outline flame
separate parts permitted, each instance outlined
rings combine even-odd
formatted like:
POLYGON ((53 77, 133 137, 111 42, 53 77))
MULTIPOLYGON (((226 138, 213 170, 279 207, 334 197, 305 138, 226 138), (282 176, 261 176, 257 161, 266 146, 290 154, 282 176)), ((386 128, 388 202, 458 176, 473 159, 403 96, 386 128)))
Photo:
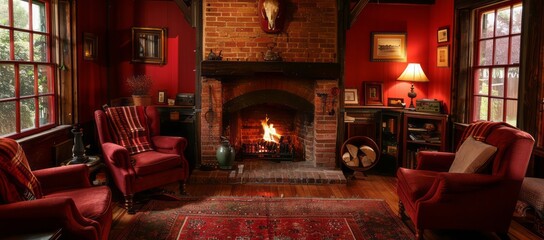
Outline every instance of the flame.
POLYGON ((263 127, 264 132, 263 137, 263 138, 265 141, 278 142, 275 138, 275 137, 279 138, 282 136, 276 132, 276 130, 273 125, 268 123, 269 119, 267 115, 265 119, 266 120, 261 120, 261 124, 263 127))

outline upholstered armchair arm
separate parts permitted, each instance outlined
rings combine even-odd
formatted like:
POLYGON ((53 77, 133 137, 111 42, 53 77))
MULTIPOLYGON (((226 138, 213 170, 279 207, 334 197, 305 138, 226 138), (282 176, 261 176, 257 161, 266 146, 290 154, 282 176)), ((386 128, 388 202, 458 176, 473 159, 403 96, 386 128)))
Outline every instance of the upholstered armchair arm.
POLYGON ((444 152, 428 151, 420 151, 417 155, 417 163, 418 161, 417 168, 419 170, 430 170, 440 172, 445 172, 449 171, 449 169, 455 157, 455 153, 444 152))
POLYGON ((152 141, 155 147, 158 152, 167 153, 177 154, 182 155, 187 145, 187 141, 186 139, 182 137, 166 136, 152 136, 152 141))
POLYGON ((130 156, 127 149, 117 144, 111 143, 112 142, 108 142, 103 144, 102 145, 102 149, 105 156, 105 161, 110 161, 112 165, 113 165, 119 168, 127 169, 132 169, 131 161, 130 156))
POLYGON ((0 232, 3 234, 30 232, 44 230, 51 230, 61 228, 68 233, 69 236, 79 239, 100 239, 100 234, 101 230, 98 222, 84 217, 78 211, 73 200, 67 197, 53 197, 28 201, 24 201, 13 203, 0 205, 0 232))
MULTIPOLYGON (((430 225, 435 221, 446 218, 452 221, 471 221, 472 223, 485 221, 485 216, 493 216, 498 219, 503 219, 510 219, 515 206, 519 189, 521 183, 498 176, 478 174, 448 173, 440 173, 427 194, 418 200, 416 202, 418 224, 430 225)), ((510 223, 510 220, 505 220, 505 223, 510 223)), ((504 228, 508 229, 507 224, 504 228)))
POLYGON ((493 185, 498 185, 502 183, 506 179, 502 176, 494 175, 479 174, 459 173, 440 173, 435 181, 439 181, 448 193, 461 193, 475 191, 479 191, 484 188, 487 189, 493 187, 493 185))
POLYGON ((67 189, 82 188, 91 186, 89 176, 89 171, 88 167, 84 164, 76 164, 67 166, 55 167, 38 170, 33 171, 33 173, 39 181, 42 188, 43 193, 46 194, 53 192, 67 189))
POLYGON ((475 195, 481 195, 482 193, 489 194, 493 192, 496 193, 492 195, 499 194, 499 199, 500 197, 502 185, 505 181, 503 177, 499 176, 479 174, 455 173, 439 173, 436 177, 429 191, 421 198, 416 202, 439 202, 444 200, 453 201, 452 198, 475 198, 475 195))

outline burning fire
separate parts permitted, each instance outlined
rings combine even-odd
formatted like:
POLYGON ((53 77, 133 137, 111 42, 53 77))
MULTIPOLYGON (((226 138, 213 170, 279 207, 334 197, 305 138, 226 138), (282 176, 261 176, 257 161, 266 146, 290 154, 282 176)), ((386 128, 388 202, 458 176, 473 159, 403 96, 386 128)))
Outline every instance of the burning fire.
POLYGON ((278 142, 275 137, 279 138, 278 139, 282 136, 276 132, 276 130, 273 125, 268 123, 269 119, 267 115, 265 119, 266 120, 261 120, 261 124, 263 127, 264 132, 263 137, 263 138, 265 141, 274 142, 278 142))

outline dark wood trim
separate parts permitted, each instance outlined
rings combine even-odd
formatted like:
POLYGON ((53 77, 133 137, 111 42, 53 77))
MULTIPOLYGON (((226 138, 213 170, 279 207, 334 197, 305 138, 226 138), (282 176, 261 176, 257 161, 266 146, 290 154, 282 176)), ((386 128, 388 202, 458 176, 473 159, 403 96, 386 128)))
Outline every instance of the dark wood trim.
MULTIPOLYGON (((338 18, 337 33, 337 58, 338 56, 337 62, 339 66, 338 88, 341 90, 339 94, 338 99, 342 99, 338 101, 337 122, 337 128, 336 151, 336 166, 341 168, 342 164, 340 161, 341 157, 340 149, 343 144, 345 136, 344 111, 344 92, 345 62, 346 35, 348 27, 349 27, 350 19, 348 19, 349 15, 350 5, 348 2, 342 0, 338 0, 337 3, 339 14, 338 18)), ((359 0, 364 1, 366 0, 359 0)))
POLYGON ((478 8, 484 6, 493 4, 508 1, 506 0, 455 0, 454 3, 455 9, 473 9, 478 8))
POLYGON ((369 2, 375 3, 386 4, 434 4, 435 2, 435 0, 373 0, 369 2))
MULTIPOLYGON (((539 138, 539 131, 541 131, 542 121, 539 114, 530 114, 530 113, 541 109, 541 100, 544 96, 543 87, 544 78, 543 74, 544 64, 544 14, 544 2, 541 0, 523 0, 523 12, 521 46, 522 46, 521 53, 520 86, 518 110, 518 127, 533 135, 535 138, 539 138)), ((542 139, 537 139, 537 145, 542 146, 542 139)))
POLYGON ((472 25, 472 10, 468 9, 455 9, 455 23, 456 27, 453 42, 453 58, 454 60, 452 66, 452 90, 451 103, 452 101, 451 118, 452 122, 458 122, 467 123, 469 120, 468 110, 470 106, 470 96, 469 89, 472 77, 470 73, 473 49, 471 43, 473 26, 472 25))
POLYGON ((201 75, 208 77, 220 77, 251 76, 261 74, 274 74, 274 73, 297 77, 321 79, 325 80, 338 79, 340 76, 340 67, 338 63, 316 63, 294 62, 254 62, 232 61, 202 61, 200 65, 201 69, 201 75))
MULTIPOLYGON (((195 21, 194 22, 196 29, 196 50, 195 59, 196 63, 202 62, 203 57, 202 46, 203 32, 202 9, 202 1, 198 0, 192 0, 192 5, 194 16, 195 21)), ((201 68, 200 64, 196 64, 195 69, 195 133, 195 142, 200 143, 201 141, 201 136, 200 132, 201 126, 200 124, 201 120, 201 92, 202 88, 201 73, 201 68)), ((195 150, 195 162, 198 167, 201 162, 201 145, 196 143, 195 150)))
POLYGON ((349 15, 349 23, 348 28, 352 28, 351 27, 355 22, 357 19, 357 18, 366 5, 371 1, 369 0, 359 0, 354 7, 350 10, 349 15))
POLYGON ((173 0, 183 13, 185 20, 193 27, 197 26, 195 24, 194 12, 191 6, 196 6, 192 3, 188 5, 186 2, 187 1, 177 0, 173 0))

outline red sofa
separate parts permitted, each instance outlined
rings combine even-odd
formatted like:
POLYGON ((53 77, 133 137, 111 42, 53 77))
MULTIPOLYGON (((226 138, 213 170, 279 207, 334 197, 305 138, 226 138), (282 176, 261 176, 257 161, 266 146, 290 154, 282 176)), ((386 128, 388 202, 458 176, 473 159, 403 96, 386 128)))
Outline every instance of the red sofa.
POLYGON ((160 136, 160 118, 156 108, 152 106, 144 107, 138 105, 135 109, 144 113, 140 120, 145 127, 149 134, 148 138, 154 150, 152 151, 146 151, 130 155, 128 150, 124 147, 115 142, 114 129, 111 118, 102 110, 95 111, 95 118, 100 142, 106 165, 115 184, 125 197, 125 206, 130 214, 135 213, 133 206, 133 197, 135 193, 154 188, 178 181, 180 188, 180 193, 184 194, 184 184, 189 175, 189 167, 183 152, 187 145, 187 140, 182 137, 160 136))
POLYGON ((503 125, 497 125, 490 132, 484 142, 497 148, 497 150, 486 167, 485 173, 449 173, 448 171, 455 157, 455 153, 437 152, 420 152, 417 156, 417 169, 399 168, 397 172, 398 183, 397 190, 399 201, 399 214, 406 221, 406 215, 413 221, 418 239, 423 238, 423 229, 481 230, 479 231, 495 232, 501 236, 505 236, 508 231, 518 195, 526 171, 533 147, 534 141, 531 135, 518 129, 503 125))
MULTIPOLYGON (((91 186, 89 178, 89 168, 83 164, 73 165, 49 168, 30 172, 28 167, 27 175, 36 177, 39 186, 41 196, 37 196, 34 200, 9 201, 10 189, 14 189, 17 182, 12 175, 13 170, 8 173, 4 172, 6 168, 0 169, 0 236, 16 235, 23 233, 32 233, 62 229, 61 234, 63 239, 108 239, 112 220, 111 191, 105 186, 91 186)), ((6 156, 6 149, 2 148, 0 152, 0 160, 4 165, 10 161, 6 156)), ((0 143, 5 144, 7 140, 13 146, 19 146, 13 139, 0 139, 0 143)), ((29 165, 25 157, 22 164, 29 165)))

